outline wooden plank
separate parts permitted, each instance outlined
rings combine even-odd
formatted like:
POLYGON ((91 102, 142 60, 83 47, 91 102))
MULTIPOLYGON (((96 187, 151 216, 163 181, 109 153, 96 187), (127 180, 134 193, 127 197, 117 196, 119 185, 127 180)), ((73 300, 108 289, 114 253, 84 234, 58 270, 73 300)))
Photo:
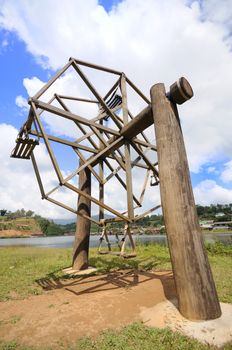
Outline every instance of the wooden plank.
POLYGON ((176 105, 169 101, 166 95, 164 84, 156 84, 151 89, 151 98, 157 145, 160 181, 161 200, 173 269, 178 299, 178 306, 181 313, 184 317, 193 320, 208 320, 218 318, 221 314, 220 306, 203 239, 198 220, 191 183, 188 164, 180 122, 176 105))
MULTIPOLYGON (((83 196, 79 194, 78 199, 77 213, 82 214, 78 219, 76 225, 75 241, 73 247, 73 260, 72 265, 73 269, 79 270, 83 270, 88 268, 89 264, 88 265, 89 245, 90 234, 91 224, 89 220, 83 216, 83 215, 91 217, 91 203, 90 199, 83 196)), ((90 169, 86 168, 79 173, 79 188, 84 192, 89 195, 91 195, 91 173, 90 169)), ((81 159, 80 164, 84 163, 81 159)))

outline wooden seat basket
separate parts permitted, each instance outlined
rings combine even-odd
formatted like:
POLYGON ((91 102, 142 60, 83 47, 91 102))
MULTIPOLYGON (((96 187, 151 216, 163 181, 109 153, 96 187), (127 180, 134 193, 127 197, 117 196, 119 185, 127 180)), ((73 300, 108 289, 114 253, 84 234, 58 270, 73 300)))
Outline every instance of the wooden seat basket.
POLYGON ((18 137, 16 140, 16 146, 13 150, 11 156, 12 158, 29 159, 36 145, 39 145, 39 141, 37 140, 26 138, 18 137))

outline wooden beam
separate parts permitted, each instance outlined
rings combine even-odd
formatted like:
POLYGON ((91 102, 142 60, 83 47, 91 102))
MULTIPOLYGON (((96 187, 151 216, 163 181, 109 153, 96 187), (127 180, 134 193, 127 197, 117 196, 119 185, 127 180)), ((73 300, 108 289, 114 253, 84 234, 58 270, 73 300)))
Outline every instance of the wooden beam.
POLYGON ((106 103, 101 97, 93 86, 82 71, 76 63, 75 60, 72 64, 72 65, 76 71, 77 72, 88 87, 92 93, 97 99, 103 108, 110 116, 118 128, 121 129, 121 125, 114 114, 115 113, 112 113, 110 109, 107 105, 106 103))
POLYGON ((33 101, 37 108, 41 108, 51 113, 68 119, 74 121, 81 123, 84 125, 89 126, 91 125, 94 126, 99 129, 107 132, 113 135, 118 136, 120 135, 119 132, 113 129, 106 127, 103 126, 99 124, 97 124, 88 119, 84 118, 72 113, 59 108, 48 104, 38 100, 34 100, 33 98, 32 102, 33 101))
POLYGON ((126 79, 126 80, 129 85, 135 90, 133 91, 136 91, 141 98, 142 96, 142 98, 146 103, 150 104, 150 102, 148 98, 144 95, 138 87, 137 88, 127 76, 126 79))
POLYGON ((151 89, 151 97, 159 164, 161 200, 173 269, 178 299, 178 304, 181 314, 188 319, 195 320, 208 320, 217 318, 221 315, 221 311, 215 286, 198 220, 191 183, 187 159, 181 127, 177 109, 175 103, 170 102, 166 95, 164 84, 156 84, 151 89))
POLYGON ((97 104, 100 103, 96 100, 94 100, 82 98, 71 96, 61 95, 57 95, 62 99, 77 101, 82 102, 93 103, 97 104))
MULTIPOLYGON (((134 217, 133 198, 132 175, 131 163, 130 150, 130 146, 128 141, 127 140, 124 144, 125 159, 126 175, 127 195, 127 206, 128 216, 132 221, 134 217)), ((128 114, 127 97, 126 84, 126 80, 125 75, 122 75, 121 78, 120 86, 122 97, 123 120, 125 127, 128 123, 128 114)))
MULTIPOLYGON (((127 189, 126 183, 123 180, 119 175, 119 174, 116 173, 115 176, 124 188, 126 191, 127 189)), ((104 161, 108 167, 111 171, 114 171, 114 169, 108 161, 107 159, 104 159, 104 161)), ((138 206, 142 206, 141 205, 138 199, 133 195, 133 199, 138 206)))
POLYGON ((132 142, 131 143, 132 146, 135 150, 141 157, 147 165, 153 172, 155 176, 159 177, 159 174, 157 170, 153 164, 151 162, 141 150, 139 147, 132 142))
POLYGON ((94 165, 98 164, 96 163, 101 157, 104 158, 109 153, 107 152, 111 153, 111 149, 115 149, 114 148, 117 144, 117 143, 121 142, 121 139, 123 138, 118 138, 111 144, 106 147, 102 150, 97 153, 96 155, 89 157, 87 161, 81 166, 71 174, 63 180, 62 184, 64 184, 71 179, 82 170, 90 165, 94 166, 94 165))
MULTIPOLYGON (((101 180, 101 182, 99 182, 99 200, 100 202, 104 202, 104 161, 100 159, 98 167, 99 167, 99 176, 101 180)), ((104 218, 104 208, 103 208, 99 206, 99 221, 103 220, 104 218)), ((101 139, 100 141, 99 139, 99 148, 102 149, 104 148, 104 144, 101 139)), ((100 120, 99 123, 103 125, 103 120, 100 120)))
POLYGON ((45 197, 45 193, 42 181, 40 175, 37 164, 36 160, 34 156, 34 154, 32 151, 31 158, 34 170, 40 190, 42 198, 43 200, 45 197))
MULTIPOLYGON (((102 184, 102 180, 101 179, 91 165, 89 165, 88 168, 100 184, 101 182, 102 184)), ((73 150, 76 152, 80 159, 83 165, 87 160, 84 156, 83 156, 81 152, 76 149, 73 150)))
MULTIPOLYGON (((92 153, 96 154, 98 153, 98 149, 89 147, 84 145, 78 144, 77 145, 76 141, 74 142, 63 139, 47 134, 46 135, 49 141, 50 140, 59 143, 79 149, 92 153)), ((43 137, 42 133, 37 133, 36 131, 32 130, 28 132, 30 133, 28 134, 36 136, 43 138, 43 137)))
POLYGON ((144 109, 133 119, 126 125, 121 129, 120 134, 126 138, 131 139, 135 137, 140 133, 153 124, 153 118, 151 109, 150 105, 144 109))
POLYGON ((52 203, 57 205, 77 215, 81 217, 83 217, 87 219, 92 222, 93 222, 98 225, 100 225, 100 223, 96 220, 88 216, 78 212, 79 211, 75 210, 72 208, 52 198, 48 196, 49 197, 45 197, 45 199, 52 203))
POLYGON ((38 125, 43 138, 49 155, 55 171, 57 176, 60 183, 62 183, 63 179, 63 177, 60 170, 56 159, 46 134, 44 130, 38 114, 35 106, 33 102, 31 100, 31 107, 33 111, 35 119, 36 119, 38 125))
POLYGON ((84 196, 88 199, 89 199, 94 203, 100 206, 110 212, 117 216, 122 218, 125 221, 130 222, 130 219, 124 216, 117 211, 100 201, 93 197, 88 195, 71 184, 69 183, 65 183, 64 186, 83 196, 84 196))
POLYGON ((75 61, 77 64, 91 68, 103 71, 117 75, 121 75, 121 72, 118 71, 113 69, 109 68, 94 64, 88 62, 82 61, 78 59, 72 58, 70 58, 70 60, 75 61))
POLYGON ((71 59, 67 64, 52 77, 45 86, 42 87, 33 97, 33 99, 37 99, 52 85, 66 70, 72 65, 73 61, 71 59))
POLYGON ((162 205, 158 205, 150 209, 139 215, 135 216, 134 220, 135 222, 143 218, 147 215, 148 215, 154 211, 160 208, 161 206, 162 205))

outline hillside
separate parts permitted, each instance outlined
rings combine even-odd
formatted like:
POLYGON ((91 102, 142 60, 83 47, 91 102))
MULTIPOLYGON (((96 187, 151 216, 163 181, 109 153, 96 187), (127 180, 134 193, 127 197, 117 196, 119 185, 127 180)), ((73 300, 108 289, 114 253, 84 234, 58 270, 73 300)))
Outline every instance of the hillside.
POLYGON ((26 237, 35 236, 39 236, 43 235, 42 231, 38 222, 35 218, 31 217, 16 218, 12 219, 7 217, 0 217, 0 237, 17 237, 21 236, 26 237))

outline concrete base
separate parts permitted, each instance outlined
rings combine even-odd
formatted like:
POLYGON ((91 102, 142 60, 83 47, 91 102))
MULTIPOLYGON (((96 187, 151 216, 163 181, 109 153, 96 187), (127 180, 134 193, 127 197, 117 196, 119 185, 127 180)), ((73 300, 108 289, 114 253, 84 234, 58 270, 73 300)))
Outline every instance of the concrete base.
POLYGON ((64 269, 63 270, 64 273, 69 275, 72 276, 82 276, 86 275, 87 276, 93 274, 97 271, 97 269, 93 267, 88 267, 88 269, 80 270, 76 270, 71 267, 64 269))
POLYGON ((223 346, 227 343, 232 342, 232 305, 230 304, 220 303, 222 312, 222 316, 214 320, 206 321, 190 321, 184 318, 179 312, 176 306, 177 304, 176 300, 171 301, 173 302, 168 301, 162 302, 151 308, 143 308, 141 312, 141 316, 144 323, 149 326, 154 327, 163 328, 168 327, 174 331, 178 331, 184 335, 194 338, 203 343, 213 345, 219 347, 223 346))

